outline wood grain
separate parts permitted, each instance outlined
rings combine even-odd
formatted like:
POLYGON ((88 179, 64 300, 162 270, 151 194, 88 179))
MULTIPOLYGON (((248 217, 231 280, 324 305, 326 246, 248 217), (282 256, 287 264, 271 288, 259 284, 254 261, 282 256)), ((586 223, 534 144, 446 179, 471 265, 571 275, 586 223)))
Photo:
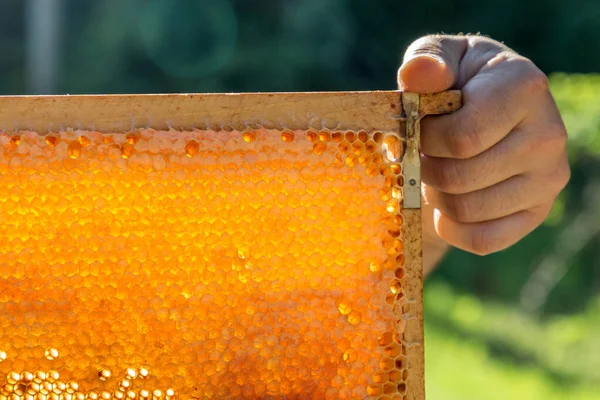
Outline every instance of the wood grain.
MULTIPOLYGON (((206 128, 232 130, 258 125, 274 129, 288 128, 292 129, 323 128, 398 132, 398 119, 403 116, 399 91, 374 91, 370 92, 262 93, 230 94, 169 94, 147 95, 93 95, 71 96, 0 96, 0 131, 33 130, 41 133, 69 128, 94 130, 102 132, 121 132, 137 128, 151 127, 155 129, 179 129, 206 128)), ((444 110, 441 105, 459 101, 460 94, 453 92, 427 96, 422 109, 431 114, 437 109, 444 110)))
POLYGON ((407 383, 407 394, 408 400, 425 400, 424 365, 423 287, 422 246, 422 220, 421 209, 402 209, 404 220, 402 232, 402 239, 404 247, 405 265, 405 276, 403 283, 406 310, 403 311, 404 334, 404 338, 408 345, 407 363, 409 370, 409 377, 407 383))
MULTIPOLYGON (((407 400, 425 400, 425 372, 423 302, 423 278, 422 217, 422 208, 410 209, 404 208, 402 212, 404 219, 404 223, 402 231, 402 241, 404 246, 405 268, 406 274, 403 282, 405 309, 402 313, 402 321, 404 332, 404 339, 408 345, 407 363, 409 370, 409 376, 407 384, 407 400)), ((460 108, 462 104, 461 91, 449 91, 435 94, 423 94, 419 96, 419 116, 450 113, 460 108)), ((415 124, 416 134, 420 137, 420 123, 415 124)))
POLYGON ((460 91, 456 90, 445 91, 445 92, 430 94, 420 94, 420 104, 419 111, 421 115, 434 114, 443 114, 452 112, 458 110, 462 105, 462 95, 460 91))

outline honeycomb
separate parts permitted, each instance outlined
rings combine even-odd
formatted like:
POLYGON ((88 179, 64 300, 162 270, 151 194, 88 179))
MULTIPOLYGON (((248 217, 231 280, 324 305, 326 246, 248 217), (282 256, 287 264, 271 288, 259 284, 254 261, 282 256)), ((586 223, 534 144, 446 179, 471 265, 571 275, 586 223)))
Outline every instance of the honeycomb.
POLYGON ((402 170, 396 158, 401 143, 392 133, 324 130, 270 130, 262 128, 239 131, 192 130, 188 131, 140 129, 125 133, 105 133, 69 129, 57 133, 3 132, 0 141, 0 400, 212 399, 409 399, 409 343, 404 340, 405 315, 411 304, 402 294, 405 271, 401 227, 402 170))

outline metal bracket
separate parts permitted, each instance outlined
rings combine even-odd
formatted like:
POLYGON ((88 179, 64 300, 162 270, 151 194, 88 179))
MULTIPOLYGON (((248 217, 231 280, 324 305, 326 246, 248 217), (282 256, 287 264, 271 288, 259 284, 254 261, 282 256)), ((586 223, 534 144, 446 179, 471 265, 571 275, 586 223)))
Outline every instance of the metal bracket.
POLYGON ((402 168, 404 180, 403 191, 403 208, 408 209, 416 209, 421 208, 421 182, 420 159, 420 128, 419 101, 420 97, 418 93, 402 92, 402 103, 406 118, 405 124, 406 128, 405 136, 406 146, 402 162, 402 168))

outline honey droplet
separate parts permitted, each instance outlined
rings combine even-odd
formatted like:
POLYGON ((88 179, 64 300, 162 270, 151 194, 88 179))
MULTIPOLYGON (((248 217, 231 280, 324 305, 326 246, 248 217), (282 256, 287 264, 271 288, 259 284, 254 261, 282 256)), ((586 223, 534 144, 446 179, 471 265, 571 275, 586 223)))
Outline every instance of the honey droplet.
POLYGON ((143 379, 147 379, 150 375, 150 373, 148 369, 144 367, 140 367, 139 372, 139 377, 143 379))
POLYGON ((370 396, 378 396, 382 394, 382 389, 380 385, 370 384, 367 387, 367 394, 370 396))
POLYGON ((45 357, 49 360, 53 360, 57 358, 59 354, 57 349, 53 348, 49 348, 45 350, 45 357))
POLYGON ((348 315, 352 310, 351 306, 348 304, 343 302, 338 304, 338 309, 342 315, 348 315))
POLYGON ((307 133, 307 137, 310 142, 315 142, 317 140, 318 136, 316 132, 312 131, 308 131, 307 133))
POLYGON ((188 157, 194 157, 199 151, 199 144, 196 140, 191 140, 186 144, 185 148, 185 152, 188 157))
POLYGON ((81 145, 78 140, 74 140, 70 142, 69 142, 67 150, 70 158, 75 159, 79 158, 81 154, 81 145))
POLYGON ((254 131, 247 131, 242 134, 243 139, 248 143, 250 143, 254 141, 256 137, 256 135, 254 131))
POLYGON ((351 311, 349 315, 348 313, 348 322, 352 325, 357 325, 360 323, 361 319, 361 314, 357 311, 351 311))
POLYGON ((347 155, 345 160, 346 164, 350 167, 354 167, 358 162, 358 157, 354 154, 350 154, 348 155, 347 155))
POLYGON ((356 142, 352 143, 352 152, 357 155, 361 155, 364 151, 364 145, 363 143, 359 141, 354 141, 356 142))
POLYGON ((124 379, 119 382, 119 390, 124 391, 128 390, 131 386, 131 381, 127 379, 124 379))
POLYGON ((112 375, 111 371, 107 369, 101 369, 100 371, 99 369, 98 375, 99 379, 104 382, 108 380, 112 375))
POLYGON ((358 355, 357 351, 353 349, 350 349, 343 353, 343 360, 348 363, 351 363, 357 360, 358 356, 358 355))
POLYGON ((80 143, 83 147, 86 147, 90 145, 91 141, 87 136, 83 135, 81 136, 79 136, 78 139, 80 143))
POLYGON ((380 264, 373 262, 371 262, 369 266, 370 270, 370 271, 375 272, 381 271, 382 269, 380 264))
POLYGON ((121 147, 121 157, 125 159, 127 159, 131 157, 131 156, 134 152, 134 145, 128 142, 126 143, 124 143, 121 147))
POLYGON ((391 292, 395 294, 397 294, 401 291, 402 287, 401 283, 399 280, 395 280, 391 283, 390 288, 391 292))
POLYGON ((53 383, 59 379, 60 377, 60 375, 58 371, 54 370, 50 370, 47 374, 46 379, 48 382, 53 383))
POLYGON ((34 378, 34 374, 28 371, 26 371, 21 374, 21 382, 27 385, 28 384, 32 382, 34 378))
POLYGON ((45 141, 47 145, 51 147, 55 147, 60 141, 60 140, 59 136, 52 134, 47 134, 45 137, 45 141))
POLYGON ((18 373, 14 371, 8 373, 6 379, 7 383, 13 385, 17 384, 20 380, 21 379, 21 375, 18 373))
POLYGON ((324 153, 327 148, 327 147, 326 143, 322 142, 315 142, 313 146, 313 151, 315 154, 320 155, 324 153))
POLYGON ((7 353, 4 351, 0 351, 0 362, 5 361, 7 357, 7 353))
POLYGON ((66 385, 64 382, 58 381, 54 384, 54 390, 53 388, 54 393, 59 394, 61 394, 66 389, 66 385))
POLYGON ((400 228, 403 224, 403 216, 400 214, 398 214, 393 217, 394 224, 398 225, 400 228))
POLYGON ((386 201, 386 210, 391 213, 397 212, 399 208, 398 200, 394 199, 393 199, 386 201))
POLYGON ((327 142, 331 141, 331 136, 329 132, 325 131, 321 131, 319 134, 319 139, 324 142, 327 142))
POLYGON ((131 379, 133 379, 137 378, 138 372, 136 369, 132 368, 128 368, 126 372, 127 377, 131 379))
POLYGON ((289 130, 285 130, 281 132, 281 137, 284 142, 292 142, 294 139, 294 132, 293 132, 289 130))
POLYGON ((126 135, 126 141, 130 144, 134 145, 138 142, 140 138, 140 134, 137 132, 131 132, 127 134, 126 135))

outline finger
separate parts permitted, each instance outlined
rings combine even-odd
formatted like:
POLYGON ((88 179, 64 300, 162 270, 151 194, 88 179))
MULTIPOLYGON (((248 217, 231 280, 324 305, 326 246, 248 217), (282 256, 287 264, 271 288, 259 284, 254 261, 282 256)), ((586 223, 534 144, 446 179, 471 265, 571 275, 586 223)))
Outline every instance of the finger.
POLYGON ((485 255, 502 250, 514 244, 535 229, 547 216, 552 206, 552 202, 536 208, 518 212, 502 218, 478 223, 463 223, 455 221, 438 210, 434 210, 434 225, 439 236, 453 246, 479 255, 485 255))
POLYGON ((410 45, 405 53, 403 64, 398 71, 398 84, 400 89, 423 93, 438 92, 454 87, 459 89, 474 76, 492 59, 501 52, 516 54, 500 42, 480 36, 446 35, 428 35, 417 40, 410 45))
POLYGON ((467 83, 462 90, 463 94, 463 107, 454 113, 438 116, 427 116, 421 123, 421 148, 423 153, 430 156, 463 159, 472 157, 485 151, 500 141, 516 126, 522 122, 540 98, 546 95, 543 81, 548 79, 542 73, 534 70, 529 62, 507 62, 497 67, 494 73, 488 72, 477 76, 467 83))
POLYGON ((467 48, 467 40, 463 37, 457 37, 432 35, 418 39, 409 46, 404 56, 404 61, 398 72, 398 84, 400 89, 413 92, 426 93, 440 92, 451 88, 458 78, 460 61, 467 48))
POLYGON ((422 179, 424 183, 442 192, 454 194, 463 194, 487 188, 514 176, 526 172, 531 166, 541 162, 540 158, 547 157, 544 153, 531 151, 532 147, 537 146, 535 142, 538 135, 533 135, 523 131, 516 129, 499 143, 490 149, 471 158, 464 159, 442 158, 425 156, 421 156, 422 174, 422 179))
POLYGON ((451 194, 435 191, 428 196, 433 197, 433 203, 443 214, 460 223, 473 223, 487 221, 505 217, 520 211, 531 209, 556 197, 564 185, 562 181, 551 176, 541 177, 526 175, 518 175, 490 187, 473 192, 462 194, 451 194))

